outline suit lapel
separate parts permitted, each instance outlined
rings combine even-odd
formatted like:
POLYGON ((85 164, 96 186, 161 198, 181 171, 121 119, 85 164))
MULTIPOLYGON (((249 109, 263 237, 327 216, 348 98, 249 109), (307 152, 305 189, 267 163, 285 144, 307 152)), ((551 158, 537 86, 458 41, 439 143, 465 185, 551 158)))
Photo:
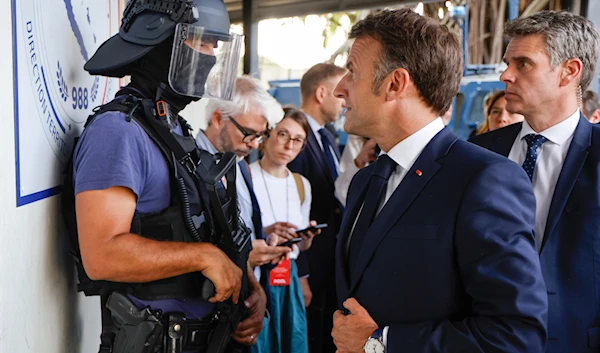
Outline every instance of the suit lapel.
POLYGON ((315 159, 320 166, 320 167, 331 183, 333 183, 333 178, 330 171, 326 161, 324 158, 323 151, 320 146, 311 128, 308 135, 308 149, 315 155, 315 159))
POLYGON ((375 218, 365 237, 354 271, 355 276, 351 280, 351 284, 349 294, 351 296, 367 266, 381 241, 387 234, 390 229, 401 217, 431 179, 436 174, 441 167, 436 160, 447 154, 451 146, 456 142, 457 138, 448 128, 445 128, 433 138, 426 147, 405 176, 379 214, 375 218))
POLYGON ((253 210, 252 215, 252 220, 254 227, 255 231, 254 232, 257 239, 265 239, 262 225, 261 214, 260 208, 253 189, 252 179, 249 173, 249 168, 246 161, 242 160, 238 164, 245 183, 248 189, 251 200, 253 210))
POLYGON ((579 122, 575 131, 563 166, 560 173, 551 202, 543 238, 541 251, 543 251, 544 246, 548 238, 552 233, 565 206, 569 196, 572 190, 584 164, 588 154, 587 150, 591 145, 592 125, 581 116, 579 122))
POLYGON ((498 132, 497 136, 494 137, 493 146, 489 149, 506 157, 509 155, 516 138, 517 138, 522 128, 522 123, 517 123, 505 127, 503 133, 498 132))

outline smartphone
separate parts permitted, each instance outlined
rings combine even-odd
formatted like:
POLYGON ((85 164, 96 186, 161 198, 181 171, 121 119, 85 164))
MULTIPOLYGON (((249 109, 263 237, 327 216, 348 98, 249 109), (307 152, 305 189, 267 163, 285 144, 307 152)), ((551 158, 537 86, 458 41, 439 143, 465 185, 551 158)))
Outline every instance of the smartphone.
POLYGON ((292 245, 297 243, 303 240, 301 237, 300 238, 296 238, 292 239, 280 244, 277 245, 279 246, 292 246, 292 245))
POLYGON ((322 223, 324 224, 318 224, 314 226, 309 227, 301 230, 296 231, 297 235, 298 234, 302 233, 305 234, 309 231, 314 232, 318 230, 319 229, 323 229, 329 226, 328 225, 327 223, 322 223))

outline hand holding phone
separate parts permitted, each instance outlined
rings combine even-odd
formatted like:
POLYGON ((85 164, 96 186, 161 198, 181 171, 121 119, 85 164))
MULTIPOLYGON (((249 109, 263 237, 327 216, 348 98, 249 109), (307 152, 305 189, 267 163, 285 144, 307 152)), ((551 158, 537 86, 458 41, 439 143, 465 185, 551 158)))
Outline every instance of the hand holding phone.
POLYGON ((290 247, 295 244, 301 242, 303 240, 300 236, 300 238, 297 238, 291 239, 283 243, 276 245, 279 246, 290 246, 290 247))
POLYGON ((302 236, 308 236, 307 234, 308 232, 312 232, 314 233, 318 231, 319 229, 323 229, 328 227, 328 224, 326 223, 322 223, 324 224, 319 224, 312 226, 310 226, 306 228, 301 230, 297 230, 296 233, 302 236))

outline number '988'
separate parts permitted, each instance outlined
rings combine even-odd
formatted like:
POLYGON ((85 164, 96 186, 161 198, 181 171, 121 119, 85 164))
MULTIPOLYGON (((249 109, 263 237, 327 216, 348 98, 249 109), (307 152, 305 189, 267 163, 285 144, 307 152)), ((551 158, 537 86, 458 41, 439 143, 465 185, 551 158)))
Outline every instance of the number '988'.
POLYGON ((88 89, 86 88, 77 87, 73 87, 71 96, 72 98, 72 105, 73 109, 87 109, 88 107, 88 89))

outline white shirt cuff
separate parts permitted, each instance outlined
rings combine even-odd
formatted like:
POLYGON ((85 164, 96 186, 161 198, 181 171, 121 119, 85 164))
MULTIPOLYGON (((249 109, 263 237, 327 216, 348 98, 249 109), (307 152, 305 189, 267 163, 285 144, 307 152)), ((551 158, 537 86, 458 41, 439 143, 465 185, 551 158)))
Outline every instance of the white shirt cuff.
POLYGON ((254 275, 256 280, 260 283, 261 275, 261 271, 260 266, 256 266, 253 270, 254 275))
POLYGON ((384 351, 387 351, 387 337, 389 329, 389 326, 385 326, 387 327, 384 327, 382 335, 383 341, 384 351))

